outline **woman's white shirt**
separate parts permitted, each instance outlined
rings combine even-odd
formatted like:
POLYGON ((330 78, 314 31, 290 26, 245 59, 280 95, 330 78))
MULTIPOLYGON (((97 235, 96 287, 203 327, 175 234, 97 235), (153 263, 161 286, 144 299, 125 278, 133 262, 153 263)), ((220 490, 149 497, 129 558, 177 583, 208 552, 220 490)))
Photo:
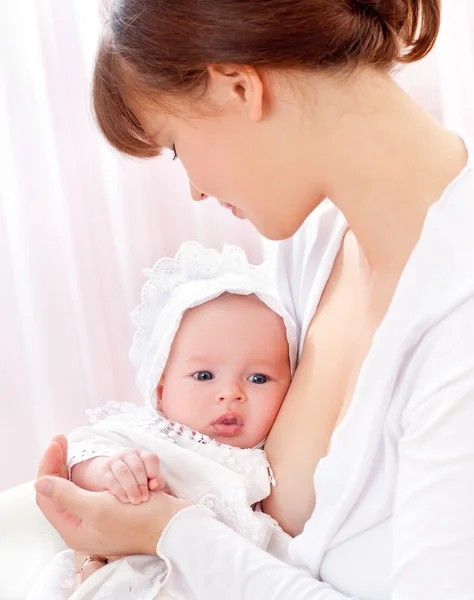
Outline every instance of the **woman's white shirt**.
MULTIPOLYGON (((317 504, 301 535, 294 539, 289 552, 301 571, 278 561, 226 528, 201 507, 192 507, 178 514, 168 525, 157 550, 185 578, 197 599, 236 600, 341 600, 350 598, 360 600, 465 600, 474 598, 474 153, 471 148, 468 165, 428 212, 422 235, 406 266, 386 316, 377 331, 364 361, 350 408, 333 436, 329 455, 320 461, 314 475, 317 504)), ((344 217, 327 201, 312 214, 295 237, 278 245, 277 273, 284 302, 299 324, 303 337, 314 314, 346 229, 344 217)))

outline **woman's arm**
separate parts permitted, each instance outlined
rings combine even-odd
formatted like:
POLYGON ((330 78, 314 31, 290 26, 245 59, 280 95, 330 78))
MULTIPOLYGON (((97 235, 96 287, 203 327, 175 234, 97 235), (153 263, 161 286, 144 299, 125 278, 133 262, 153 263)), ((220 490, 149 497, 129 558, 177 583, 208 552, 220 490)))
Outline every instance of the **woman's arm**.
POLYGON ((281 409, 265 444, 265 450, 272 468, 277 484, 272 490, 270 496, 262 502, 263 510, 274 518, 286 532, 294 537, 302 532, 303 526, 312 514, 315 504, 315 494, 313 480, 313 475, 319 460, 327 454, 329 443, 339 415, 339 407, 331 406, 323 394, 316 398, 313 390, 318 388, 314 380, 316 359, 311 339, 306 338, 303 353, 292 383, 281 409), (317 436, 315 432, 314 422, 319 423, 317 436), (326 429, 322 429, 322 423, 326 424, 326 429))
POLYGON ((330 586, 315 579, 308 573, 288 565, 257 547, 215 519, 210 511, 204 507, 194 506, 178 514, 173 518, 158 544, 157 553, 167 562, 171 576, 178 578, 180 587, 186 586, 190 596, 202 600, 254 600, 258 599, 271 600, 357 600, 357 598, 347 596, 335 590, 330 586))
POLYGON ((393 584, 397 599, 406 600, 448 598, 454 600, 468 598, 474 594, 474 315, 474 299, 463 306, 426 339, 418 349, 415 361, 416 384, 403 415, 403 435, 399 442, 399 464, 393 516, 393 584))

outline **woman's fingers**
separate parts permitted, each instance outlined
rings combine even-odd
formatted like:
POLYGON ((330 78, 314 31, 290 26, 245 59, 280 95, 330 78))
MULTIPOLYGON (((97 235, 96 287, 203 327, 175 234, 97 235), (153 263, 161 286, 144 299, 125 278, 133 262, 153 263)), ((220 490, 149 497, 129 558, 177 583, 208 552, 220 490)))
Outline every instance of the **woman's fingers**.
MULTIPOLYGON (((89 514, 86 509, 87 501, 91 495, 91 493, 77 486, 68 480, 57 477, 42 477, 35 482, 35 488, 38 494, 42 497, 47 498, 53 501, 56 507, 72 515, 76 516, 79 521, 82 520, 83 514, 89 514)), ((79 523, 76 520, 76 525, 79 523)))
POLYGON ((51 524, 59 533, 69 547, 79 549, 88 549, 81 534, 84 524, 80 515, 88 513, 87 502, 84 498, 84 494, 91 494, 63 478, 55 477, 41 477, 35 484, 37 505, 51 524))
POLYGON ((141 493, 136 479, 129 467, 123 459, 118 458, 110 463, 110 468, 115 478, 122 487, 126 494, 129 500, 133 504, 139 504, 141 501, 141 493))
POLYGON ((84 581, 84 577, 81 572, 80 574, 78 571, 75 576, 73 582, 73 586, 72 591, 75 592, 80 586, 84 581))
POLYGON ((66 450, 64 453, 64 441, 59 442, 55 440, 53 440, 46 449, 40 461, 38 469, 38 478, 44 476, 50 475, 51 476, 67 478, 68 476, 66 463, 67 459, 67 441, 65 446, 66 450))
POLYGON ((68 441, 66 437, 62 434, 58 434, 53 436, 52 441, 58 443, 61 448, 63 456, 64 462, 67 462, 68 450, 68 441))

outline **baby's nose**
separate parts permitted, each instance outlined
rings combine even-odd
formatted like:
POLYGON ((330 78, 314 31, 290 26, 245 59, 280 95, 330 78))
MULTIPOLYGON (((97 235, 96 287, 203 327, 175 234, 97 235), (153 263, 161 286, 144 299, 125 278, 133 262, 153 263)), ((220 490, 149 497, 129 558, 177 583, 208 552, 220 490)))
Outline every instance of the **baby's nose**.
POLYGON ((222 390, 217 396, 216 400, 220 403, 227 401, 230 402, 237 402, 241 403, 246 401, 246 396, 242 388, 236 385, 232 385, 222 390))
POLYGON ((208 195, 205 194, 201 192, 190 182, 190 190, 192 198, 195 201, 200 201, 204 200, 208 198, 208 195))

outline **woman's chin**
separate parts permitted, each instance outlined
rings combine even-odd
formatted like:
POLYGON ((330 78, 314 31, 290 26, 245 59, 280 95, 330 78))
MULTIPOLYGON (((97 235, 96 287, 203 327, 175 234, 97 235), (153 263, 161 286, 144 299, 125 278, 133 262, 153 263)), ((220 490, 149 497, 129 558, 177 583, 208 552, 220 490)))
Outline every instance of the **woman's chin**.
POLYGON ((257 230, 260 235, 267 239, 271 241, 282 241, 290 238, 298 231, 299 227, 288 227, 289 224, 284 226, 280 223, 273 224, 268 222, 264 223, 259 223, 258 226, 252 223, 257 230))

